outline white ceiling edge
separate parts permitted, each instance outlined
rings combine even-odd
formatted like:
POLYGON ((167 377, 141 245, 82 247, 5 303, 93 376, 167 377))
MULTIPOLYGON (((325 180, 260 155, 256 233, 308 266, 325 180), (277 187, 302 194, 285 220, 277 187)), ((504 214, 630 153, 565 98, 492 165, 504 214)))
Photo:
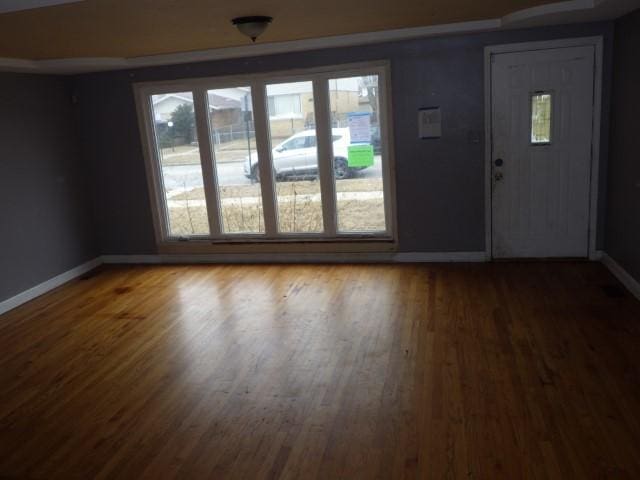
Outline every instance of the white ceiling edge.
POLYGON ((554 3, 541 5, 517 11, 502 17, 502 21, 507 24, 514 23, 526 23, 536 19, 546 19, 551 16, 569 13, 574 14, 579 11, 590 10, 594 9, 596 5, 603 0, 567 0, 554 3))
POLYGON ((579 23, 615 19, 640 7, 640 0, 568 0, 517 11, 502 18, 504 26, 508 28, 517 28, 574 23, 579 23))
POLYGON ((77 74, 104 71, 189 63, 312 50, 326 48, 351 46, 451 34, 487 32, 496 30, 537 26, 554 25, 612 19, 623 15, 640 6, 640 0, 568 0, 522 10, 498 19, 453 23, 449 24, 361 33, 292 41, 252 44, 206 50, 125 58, 112 57, 80 58, 70 58, 43 60, 0 58, 0 71, 9 72, 53 74, 77 74))
POLYGON ((85 0, 0 0, 0 14, 5 13, 14 12, 33 9, 59 5, 70 3, 76 3, 85 0))
POLYGON ((0 71, 64 74, 76 74, 103 71, 189 63, 304 51, 326 48, 350 46, 449 34, 454 33, 466 33, 495 30, 501 28, 501 21, 497 19, 466 22, 420 27, 389 30, 281 42, 261 43, 196 51, 125 58, 114 57, 78 58, 71 58, 44 60, 35 60, 4 58, 0 57, 0 71))

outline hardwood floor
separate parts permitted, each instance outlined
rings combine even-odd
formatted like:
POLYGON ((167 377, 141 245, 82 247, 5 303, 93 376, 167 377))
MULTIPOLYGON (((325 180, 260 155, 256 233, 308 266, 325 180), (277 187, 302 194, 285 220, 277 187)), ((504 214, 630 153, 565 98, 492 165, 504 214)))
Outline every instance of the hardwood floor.
POLYGON ((0 317, 0 478, 215 479, 225 478, 352 479, 640 478, 640 306, 601 265, 586 263, 527 264, 328 266, 169 266, 104 268, 0 317))

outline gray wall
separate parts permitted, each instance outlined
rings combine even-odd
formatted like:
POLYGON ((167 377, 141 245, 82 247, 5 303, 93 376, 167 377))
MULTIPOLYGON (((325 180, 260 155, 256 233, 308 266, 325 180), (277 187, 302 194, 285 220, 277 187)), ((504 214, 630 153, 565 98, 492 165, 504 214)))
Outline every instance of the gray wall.
POLYGON ((384 59, 391 60, 393 114, 397 176, 397 192, 399 247, 401 251, 483 251, 484 246, 484 120, 483 49, 485 45, 581 36, 603 35, 605 42, 605 67, 601 152, 602 166, 598 244, 602 246, 608 148, 611 45, 613 30, 612 22, 435 38, 251 58, 86 75, 75 78, 75 90, 79 99, 77 114, 83 156, 90 162, 94 181, 94 205, 99 220, 97 233, 101 252, 105 254, 133 254, 156 253, 143 158, 132 90, 132 82, 236 74, 384 59), (441 105, 443 114, 443 137, 438 140, 419 140, 417 135, 416 112, 419 107, 441 105))
POLYGON ((0 73, 0 301, 10 297, 82 263, 96 256, 95 240, 92 234, 90 194, 87 185, 86 170, 78 155, 72 110, 70 80, 60 77, 0 73))
POLYGON ((616 23, 611 120, 611 144, 609 166, 609 192, 607 209, 606 252, 640 282, 640 136, 639 132, 640 98, 640 9, 636 11, 620 19, 616 23))

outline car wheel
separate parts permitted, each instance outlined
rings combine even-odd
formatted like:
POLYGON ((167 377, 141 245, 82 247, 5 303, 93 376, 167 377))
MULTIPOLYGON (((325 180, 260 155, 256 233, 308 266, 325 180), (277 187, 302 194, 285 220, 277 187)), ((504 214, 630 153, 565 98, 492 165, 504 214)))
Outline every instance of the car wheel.
POLYGON ((351 172, 348 166, 346 159, 338 157, 334 159, 334 173, 335 179, 344 179, 349 178, 351 172))
MULTIPOLYGON (((252 174, 251 178, 253 182, 258 183, 260 183, 260 173, 259 166, 256 164, 252 169, 252 174)), ((273 173, 273 180, 278 182, 279 178, 279 177, 277 173, 274 168, 273 173)))

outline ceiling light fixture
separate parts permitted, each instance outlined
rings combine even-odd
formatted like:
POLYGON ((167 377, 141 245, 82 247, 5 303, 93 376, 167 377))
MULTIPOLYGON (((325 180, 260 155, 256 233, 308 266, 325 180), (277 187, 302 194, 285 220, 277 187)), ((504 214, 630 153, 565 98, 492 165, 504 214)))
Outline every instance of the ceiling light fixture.
POLYGON ((246 16, 244 17, 238 17, 231 20, 232 24, 242 33, 250 38, 254 42, 256 41, 257 37, 261 35, 272 21, 272 17, 266 16, 246 16))

